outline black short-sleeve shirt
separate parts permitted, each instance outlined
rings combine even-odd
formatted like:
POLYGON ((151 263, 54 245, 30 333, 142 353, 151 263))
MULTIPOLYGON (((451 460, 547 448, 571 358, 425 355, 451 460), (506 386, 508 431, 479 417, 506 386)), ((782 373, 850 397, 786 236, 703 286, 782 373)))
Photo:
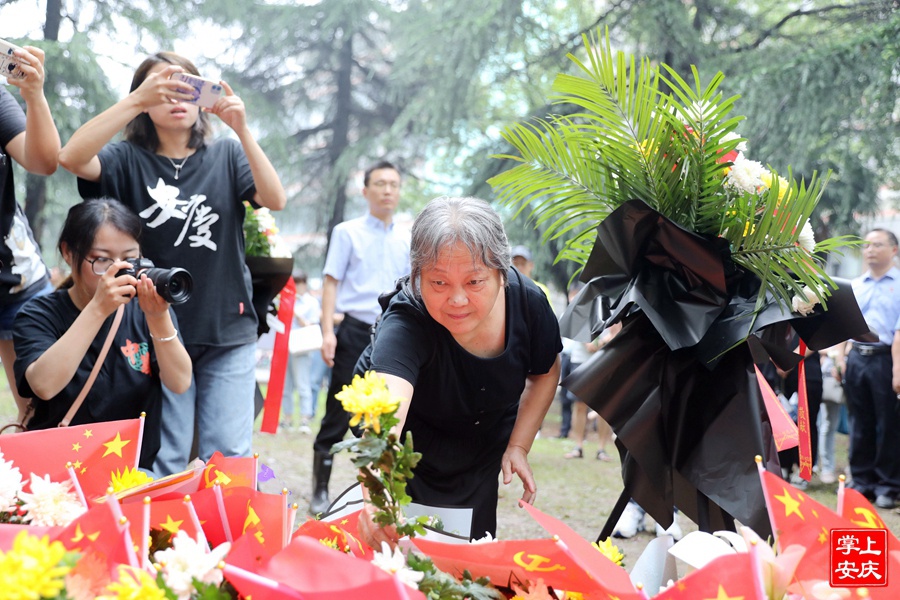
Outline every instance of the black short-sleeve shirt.
POLYGON ((501 460, 516 420, 519 403, 528 376, 548 373, 562 348, 558 323, 545 294, 532 282, 511 268, 508 273, 509 284, 506 290, 506 345, 502 354, 492 358, 478 358, 461 347, 447 330, 431 318, 422 301, 401 290, 392 298, 378 324, 375 340, 362 355, 355 370, 359 374, 371 370, 400 377, 413 385, 414 391, 404 429, 413 433, 415 449, 423 455, 408 490, 415 501, 433 505, 470 506, 475 509, 472 536, 483 537, 485 530, 495 534, 496 522, 497 480, 501 460))
POLYGON ((79 191, 84 199, 106 195, 121 201, 140 216, 143 228, 141 241, 142 253, 158 267, 188 269, 194 280, 192 297, 186 303, 174 306, 179 318, 185 343, 218 346, 250 343, 257 340, 257 319, 252 303, 252 288, 249 270, 245 265, 243 223, 245 212, 242 201, 253 201, 255 186, 246 156, 237 140, 226 138, 202 147, 186 159, 177 179, 169 159, 126 141, 106 145, 98 155, 102 166, 101 177, 97 183, 78 179, 79 191))

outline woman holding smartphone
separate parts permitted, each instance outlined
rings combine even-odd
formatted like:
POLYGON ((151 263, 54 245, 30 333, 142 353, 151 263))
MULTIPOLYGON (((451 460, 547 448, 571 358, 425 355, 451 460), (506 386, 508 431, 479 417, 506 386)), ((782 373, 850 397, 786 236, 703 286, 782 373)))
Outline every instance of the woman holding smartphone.
POLYGON ((12 75, 5 81, 18 89, 27 109, 23 111, 16 99, 4 87, 0 87, 0 237, 5 242, 0 245, 0 355, 18 410, 17 423, 26 425, 28 400, 20 395, 14 381, 13 366, 16 357, 13 342, 13 321, 18 311, 29 299, 52 290, 47 269, 41 258, 40 251, 23 210, 16 200, 12 164, 13 160, 33 174, 50 175, 57 169, 60 139, 43 90, 44 78, 44 52, 37 47, 26 46, 13 50, 19 76, 12 75))
POLYGON ((60 164, 78 176, 81 197, 108 196, 121 200, 140 217, 144 230, 142 241, 144 255, 161 268, 185 267, 195 279, 192 299, 175 307, 187 351, 193 362, 193 381, 185 394, 164 393, 161 448, 153 469, 160 476, 183 470, 189 461, 196 419, 199 457, 205 460, 217 449, 227 456, 248 456, 251 451, 255 382, 254 372, 257 319, 252 305, 250 272, 244 264, 243 201, 274 210, 283 209, 287 198, 277 173, 249 129, 244 104, 227 83, 221 81, 225 94, 210 109, 202 110, 193 102, 193 87, 170 77, 176 72, 199 73, 190 60, 168 51, 149 56, 136 70, 129 95, 81 127, 60 152, 60 164), (232 129, 238 139, 221 139, 208 144, 211 113, 232 129), (123 142, 109 143, 122 128, 125 134, 123 142))

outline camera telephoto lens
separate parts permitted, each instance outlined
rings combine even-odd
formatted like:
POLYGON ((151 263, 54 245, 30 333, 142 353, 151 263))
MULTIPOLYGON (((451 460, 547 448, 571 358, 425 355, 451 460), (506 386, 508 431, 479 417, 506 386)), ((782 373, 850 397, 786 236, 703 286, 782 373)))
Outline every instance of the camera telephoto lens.
POLYGON ((193 285, 192 277, 188 271, 182 268, 162 269, 164 268, 150 268, 142 272, 155 284, 158 293, 170 304, 180 304, 185 302, 191 297, 193 285))

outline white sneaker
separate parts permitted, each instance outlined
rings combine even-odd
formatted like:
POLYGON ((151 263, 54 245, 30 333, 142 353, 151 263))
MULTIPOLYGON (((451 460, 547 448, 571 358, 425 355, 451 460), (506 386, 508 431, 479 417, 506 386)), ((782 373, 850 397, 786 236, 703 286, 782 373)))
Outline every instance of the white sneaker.
POLYGON ((836 483, 837 479, 834 472, 828 471, 824 471, 819 474, 820 481, 824 484, 831 484, 836 483))
POLYGON ((658 523, 655 526, 656 536, 659 537, 665 535, 671 535, 675 541, 680 541, 683 536, 683 532, 677 522, 677 516, 673 518, 673 523, 669 528, 665 529, 658 523))
POLYGON ((640 508, 636 507, 633 503, 629 502, 626 506, 613 531, 613 537, 620 538, 630 538, 636 535, 638 531, 644 530, 644 518, 645 514, 640 508))

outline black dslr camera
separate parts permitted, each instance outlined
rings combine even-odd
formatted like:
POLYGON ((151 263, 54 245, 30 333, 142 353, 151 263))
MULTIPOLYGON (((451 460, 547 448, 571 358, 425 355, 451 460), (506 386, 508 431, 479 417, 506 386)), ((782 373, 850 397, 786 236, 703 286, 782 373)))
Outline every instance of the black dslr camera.
POLYGON ((158 293, 170 304, 180 304, 185 302, 191 297, 193 281, 189 272, 182 268, 174 268, 170 269, 156 268, 150 259, 143 258, 132 258, 124 260, 132 265, 132 268, 121 269, 115 276, 131 275, 139 279, 141 274, 145 274, 155 286, 158 293))

